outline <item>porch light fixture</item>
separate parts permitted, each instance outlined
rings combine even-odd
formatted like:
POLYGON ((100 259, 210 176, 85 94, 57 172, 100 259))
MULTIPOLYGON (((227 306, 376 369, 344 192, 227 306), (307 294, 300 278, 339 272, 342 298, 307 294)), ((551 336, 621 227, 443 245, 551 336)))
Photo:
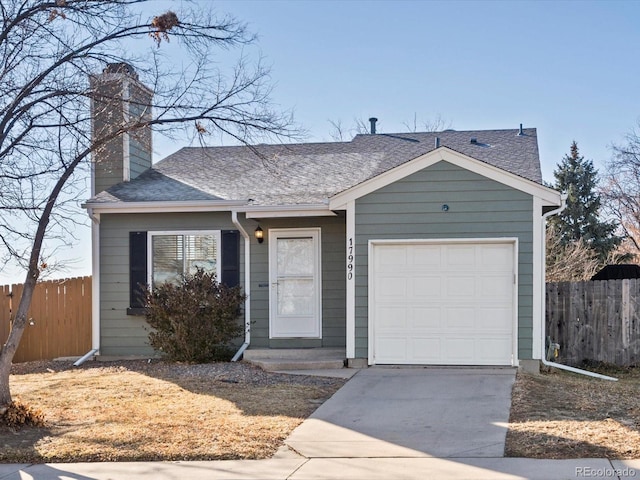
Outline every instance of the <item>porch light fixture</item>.
POLYGON ((264 239, 264 233, 260 226, 258 226, 255 230, 254 234, 256 239, 257 239, 258 243, 263 243, 264 239))

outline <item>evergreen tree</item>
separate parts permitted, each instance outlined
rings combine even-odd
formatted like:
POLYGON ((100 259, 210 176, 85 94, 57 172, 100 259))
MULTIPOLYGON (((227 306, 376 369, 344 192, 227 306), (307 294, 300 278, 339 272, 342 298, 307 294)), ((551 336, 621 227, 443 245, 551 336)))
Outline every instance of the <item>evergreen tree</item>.
POLYGON ((622 239, 614 234, 617 226, 614 222, 601 221, 599 217, 601 206, 601 199, 597 189, 598 176, 591 160, 586 160, 579 153, 576 141, 571 144, 570 154, 564 156, 554 172, 555 182, 554 187, 563 193, 567 193, 566 208, 559 214, 550 218, 550 223, 559 233, 561 242, 565 245, 580 240, 596 251, 601 260, 605 260, 610 252, 614 250, 620 243, 622 239))

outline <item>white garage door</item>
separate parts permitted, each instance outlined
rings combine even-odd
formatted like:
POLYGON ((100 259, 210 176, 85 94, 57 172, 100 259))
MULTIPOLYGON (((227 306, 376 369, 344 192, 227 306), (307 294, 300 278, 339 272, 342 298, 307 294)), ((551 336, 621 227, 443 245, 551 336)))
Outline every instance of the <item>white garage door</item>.
POLYGON ((372 265, 370 269, 370 288, 372 344, 371 363, 378 364, 500 365, 511 365, 514 346, 515 285, 514 242, 483 243, 372 243, 372 265))

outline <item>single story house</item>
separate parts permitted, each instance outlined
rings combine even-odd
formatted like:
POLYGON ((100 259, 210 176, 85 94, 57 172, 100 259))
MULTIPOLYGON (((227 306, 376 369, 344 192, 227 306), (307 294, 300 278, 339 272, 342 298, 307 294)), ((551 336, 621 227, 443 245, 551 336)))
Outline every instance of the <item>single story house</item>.
MULTIPOLYGON (((184 148, 151 165, 150 134, 122 136, 94 156, 92 196, 84 205, 93 221, 94 315, 94 348, 105 356, 150 355, 138 284, 154 285, 199 267, 215 271, 223 282, 241 285, 248 296, 244 310, 247 335, 244 348, 283 348, 342 347, 349 366, 381 364, 508 365, 536 369, 543 350, 542 331, 544 316, 544 217, 562 206, 561 194, 542 183, 535 128, 519 129, 359 135, 347 142, 184 148)), ((137 90, 129 95, 151 95, 130 72, 106 70, 91 81, 137 90)), ((104 108, 94 114, 94 129, 109 123, 104 108)), ((109 108, 128 108, 124 101, 109 108)))

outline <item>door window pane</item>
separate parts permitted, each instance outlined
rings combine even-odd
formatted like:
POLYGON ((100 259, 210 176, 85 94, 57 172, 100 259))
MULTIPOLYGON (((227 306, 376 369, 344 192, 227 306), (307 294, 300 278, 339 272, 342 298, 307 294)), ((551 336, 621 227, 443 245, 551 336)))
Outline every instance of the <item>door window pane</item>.
POLYGON ((278 238, 277 255, 278 266, 277 264, 278 275, 313 275, 314 266, 313 243, 313 238, 278 238))
POLYGON ((278 315, 310 315, 314 313, 314 286, 313 279, 280 279, 278 282, 278 315))

